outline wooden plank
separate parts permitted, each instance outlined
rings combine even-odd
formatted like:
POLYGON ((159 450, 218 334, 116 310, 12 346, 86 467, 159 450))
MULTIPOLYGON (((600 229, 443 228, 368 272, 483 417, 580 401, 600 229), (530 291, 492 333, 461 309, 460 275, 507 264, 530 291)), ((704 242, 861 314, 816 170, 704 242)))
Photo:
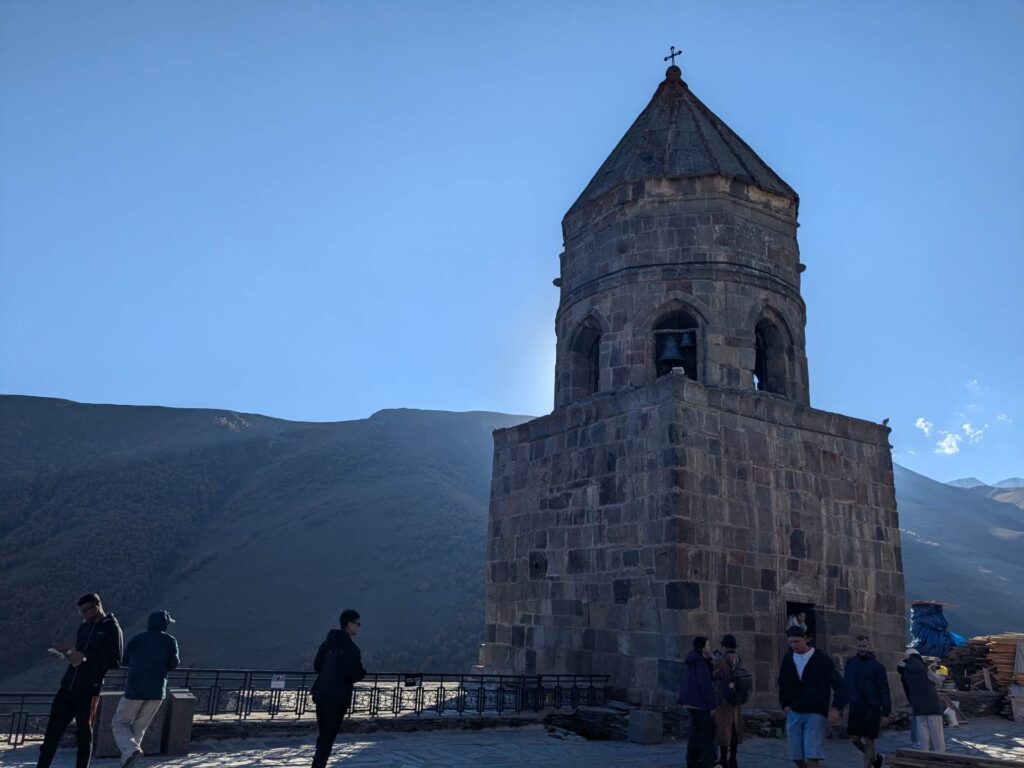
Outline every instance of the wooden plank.
POLYGON ((988 757, 947 753, 926 752, 907 749, 899 749, 887 757, 886 763, 894 768, 1020 768, 1021 762, 988 757))

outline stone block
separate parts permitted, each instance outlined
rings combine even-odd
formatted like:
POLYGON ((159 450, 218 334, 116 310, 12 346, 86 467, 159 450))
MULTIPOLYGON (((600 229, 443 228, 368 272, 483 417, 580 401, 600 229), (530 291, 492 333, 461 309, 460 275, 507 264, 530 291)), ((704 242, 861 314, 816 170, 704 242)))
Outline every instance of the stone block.
POLYGON ((701 608, 701 591, 700 584, 693 582, 676 582, 665 583, 665 597, 668 608, 680 610, 695 610, 701 608))
MULTIPOLYGON (((120 753, 113 736, 112 727, 113 716, 123 695, 122 691, 101 691, 94 721, 94 746, 93 753, 95 757, 120 757, 120 753)), ((145 733, 142 744, 144 755, 160 754, 167 710, 165 703, 158 710, 145 733)))
POLYGON ((634 709, 629 712, 628 739, 632 742, 642 744, 658 744, 662 742, 664 724, 663 715, 659 712, 655 712, 639 709, 634 709))
POLYGON ((168 755, 189 755, 189 747, 196 704, 196 697, 186 689, 170 689, 165 704, 167 712, 162 745, 164 753, 168 755))

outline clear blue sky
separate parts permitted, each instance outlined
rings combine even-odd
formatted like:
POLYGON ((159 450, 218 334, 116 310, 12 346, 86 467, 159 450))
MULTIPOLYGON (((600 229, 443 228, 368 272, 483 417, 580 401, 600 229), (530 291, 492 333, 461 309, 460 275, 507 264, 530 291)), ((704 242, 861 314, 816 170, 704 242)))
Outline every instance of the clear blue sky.
POLYGON ((386 406, 544 414, 551 408, 560 218, 656 89, 670 43, 686 51, 680 63, 692 89, 800 193, 812 404, 873 420, 891 416, 898 462, 943 480, 973 474, 991 482, 1024 470, 1024 2, 514 2, 22 2, 0 4, 0 391, 104 402, 218 407, 314 421, 360 418, 386 406))

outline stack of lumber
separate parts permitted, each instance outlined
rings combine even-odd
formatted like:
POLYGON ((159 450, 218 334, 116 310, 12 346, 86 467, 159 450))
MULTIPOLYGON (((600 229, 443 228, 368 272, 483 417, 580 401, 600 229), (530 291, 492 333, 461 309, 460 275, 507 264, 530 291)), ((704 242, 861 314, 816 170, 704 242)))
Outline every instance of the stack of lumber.
POLYGON ((1024 684, 1024 672, 1015 673, 1014 668, 1017 642, 1024 642, 1024 633, 1005 633, 1005 634, 986 637, 988 651, 987 660, 996 690, 1008 690, 1011 683, 1024 684))
POLYGON ((1024 696, 1014 694, 1011 685, 1024 686, 1024 671, 1015 672, 1015 662, 1018 643, 1024 642, 1024 633, 1005 633, 998 635, 981 636, 972 638, 967 645, 951 649, 944 662, 950 670, 953 680, 961 681, 966 678, 970 680, 971 695, 961 691, 943 690, 949 697, 968 702, 968 708, 980 715, 995 711, 1010 719, 1024 719, 1024 696), (993 704, 984 696, 976 696, 980 691, 989 691, 999 694, 998 702, 993 704))
POLYGON ((905 749, 900 749, 891 755, 886 756, 886 764, 894 768, 1016 768, 1022 764, 1018 761, 1014 761, 981 756, 947 753, 927 752, 905 749))

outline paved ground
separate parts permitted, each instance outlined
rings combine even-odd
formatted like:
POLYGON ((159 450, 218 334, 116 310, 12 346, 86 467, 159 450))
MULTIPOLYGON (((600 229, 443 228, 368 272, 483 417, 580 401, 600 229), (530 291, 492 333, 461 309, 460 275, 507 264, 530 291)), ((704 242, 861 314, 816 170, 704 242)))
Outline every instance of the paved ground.
MULTIPOLYGON (((621 742, 589 742, 577 736, 558 731, 551 733, 540 725, 521 728, 484 731, 440 731, 405 733, 380 733, 338 741, 331 764, 343 768, 564 768, 601 768, 608 766, 627 768, 676 768, 684 763, 685 742, 674 742, 650 747, 621 742)), ((241 768, 253 765, 280 768, 304 768, 311 763, 312 739, 204 741, 194 745, 194 754, 186 758, 147 758, 136 763, 142 768, 241 768)), ((947 750, 1012 759, 1024 765, 1024 724, 998 719, 975 719, 967 726, 947 731, 947 750)), ((793 765, 785 757, 785 741, 772 739, 752 739, 741 745, 740 762, 741 768, 782 768, 793 765)), ((860 768, 859 754, 845 741, 829 740, 827 748, 827 768, 860 768)), ((33 768, 39 750, 34 745, 0 751, 0 765, 16 768, 33 768)), ((909 746, 909 733, 893 732, 882 739, 883 751, 909 746)), ((55 768, 73 768, 74 750, 63 749, 54 763, 55 768)), ((93 768, 117 768, 116 760, 93 760, 93 768)))

